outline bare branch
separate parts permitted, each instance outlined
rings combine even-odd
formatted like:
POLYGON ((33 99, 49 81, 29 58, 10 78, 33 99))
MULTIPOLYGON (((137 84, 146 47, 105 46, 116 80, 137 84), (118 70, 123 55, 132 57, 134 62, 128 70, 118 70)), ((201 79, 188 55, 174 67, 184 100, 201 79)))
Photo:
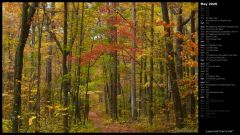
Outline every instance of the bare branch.
POLYGON ((56 36, 56 34, 49 30, 48 31, 49 35, 50 33, 51 38, 53 38, 56 43, 58 47, 62 54, 63 52, 63 50, 59 41, 56 36))
MULTIPOLYGON (((62 54, 63 52, 63 50, 59 41, 57 38, 55 33, 54 33, 48 29, 47 30, 50 35, 52 39, 53 38, 56 43, 56 44, 61 52, 62 54)), ((49 21, 47 25, 50 25, 52 22, 47 14, 46 15, 46 16, 49 21)))
POLYGON ((33 20, 30 19, 32 19, 34 14, 36 10, 35 10, 38 6, 38 2, 33 2, 29 10, 29 12, 27 16, 28 23, 29 23, 33 20))
POLYGON ((184 20, 181 25, 183 26, 187 24, 194 15, 196 11, 197 10, 193 10, 187 19, 184 20))

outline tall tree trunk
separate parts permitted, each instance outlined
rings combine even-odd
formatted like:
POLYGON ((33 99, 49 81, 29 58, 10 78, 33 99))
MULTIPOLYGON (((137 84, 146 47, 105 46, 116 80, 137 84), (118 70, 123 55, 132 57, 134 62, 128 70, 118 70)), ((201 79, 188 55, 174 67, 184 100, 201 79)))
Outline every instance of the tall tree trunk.
MULTIPOLYGON (((167 60, 168 64, 167 64, 170 71, 170 80, 173 97, 174 108, 175 112, 176 120, 176 127, 181 128, 183 127, 183 116, 182 111, 181 100, 178 88, 177 79, 175 68, 174 59, 173 46, 171 42, 170 32, 170 28, 168 27, 164 27, 164 30, 168 33, 164 36, 166 36, 166 46, 168 57, 167 55, 167 60)), ((165 2, 161 2, 162 12, 163 19, 166 24, 170 24, 169 19, 167 3, 165 2)))
MULTIPOLYGON (((85 106, 84 112, 84 116, 83 123, 85 126, 85 121, 88 120, 89 108, 89 93, 88 95, 89 88, 90 74, 90 60, 89 60, 87 68, 87 74, 86 81, 86 85, 85 100, 85 105, 84 108, 85 106)), ((93 44, 92 42, 91 48, 91 52, 92 52, 93 44)))
POLYGON ((83 43, 83 26, 84 22, 83 24, 84 20, 84 2, 82 2, 82 9, 81 16, 80 31, 80 38, 78 49, 77 49, 79 53, 78 54, 79 60, 78 58, 77 74, 77 86, 76 91, 77 89, 76 96, 76 105, 75 110, 76 108, 75 113, 76 121, 81 121, 81 116, 80 112, 81 114, 80 108, 79 93, 80 77, 80 68, 81 54, 81 50, 83 43))
MULTIPOLYGON (((140 81, 139 88, 139 100, 140 98, 139 105, 139 110, 138 114, 139 118, 140 116, 143 111, 145 107, 145 101, 144 103, 145 98, 144 100, 145 96, 144 93, 143 84, 147 83, 145 82, 144 81, 144 77, 143 79, 144 73, 145 72, 144 65, 145 60, 142 56, 141 59, 140 68, 139 83, 140 81)), ((145 9, 143 21, 142 36, 141 34, 142 42, 142 47, 140 48, 145 49, 146 40, 145 33, 146 35, 145 30, 146 14, 147 13, 145 9)))
POLYGON ((104 95, 105 109, 106 113, 109 114, 109 103, 110 105, 109 100, 109 96, 110 96, 109 92, 109 88, 107 80, 108 80, 107 73, 107 71, 104 59, 103 57, 103 69, 104 83, 104 95))
MULTIPOLYGON (((117 118, 117 93, 118 87, 117 89, 118 84, 117 77, 118 79, 117 66, 117 50, 115 50, 115 51, 111 53, 112 59, 110 63, 110 93, 111 99, 110 97, 111 102, 110 106, 111 116, 113 120, 116 120, 117 118)), ((110 33, 109 42, 115 46, 117 45, 117 31, 116 27, 110 24, 110 33)), ((111 15, 109 22, 115 22, 117 18, 117 16, 115 16, 113 10, 117 8, 117 3, 113 2, 107 4, 110 4, 107 6, 111 7, 108 11, 109 15, 111 15), (113 9, 111 9, 112 7, 113 9)))
MULTIPOLYGON (((75 103, 76 103, 75 99, 76 95, 75 92, 76 94, 76 88, 72 89, 72 60, 73 56, 72 47, 74 45, 76 38, 78 30, 77 27, 78 29, 78 24, 79 20, 77 18, 79 17, 78 12, 79 14, 78 8, 79 10, 79 3, 77 8, 75 7, 75 3, 73 2, 71 3, 72 5, 71 19, 70 24, 70 36, 69 43, 68 47, 69 45, 68 56, 68 71, 69 75, 68 84, 68 89, 70 93, 71 97, 70 99, 73 99, 71 100, 72 102, 72 106, 76 106, 75 103)), ((75 115, 74 111, 71 111, 71 115, 69 116, 71 116, 69 124, 73 123, 70 121, 72 120, 71 118, 75 115)))
POLYGON ((11 54, 12 56, 11 52, 11 48, 12 44, 10 43, 10 39, 9 39, 11 34, 10 33, 9 31, 7 34, 7 39, 8 37, 7 41, 7 45, 8 59, 9 63, 8 61, 8 69, 6 77, 7 77, 7 85, 6 89, 8 89, 5 91, 10 92, 12 92, 13 88, 12 81, 13 77, 13 73, 11 69, 12 67, 12 58, 11 54))
MULTIPOLYGON (((191 20, 191 38, 192 42, 196 43, 195 42, 195 38, 193 38, 193 34, 196 32, 195 25, 195 12, 197 11, 194 11, 196 10, 192 11, 192 16, 190 22, 191 20)), ((195 67, 192 67, 191 70, 191 75, 195 75, 195 67)), ((194 62, 196 58, 197 57, 193 55, 191 58, 194 62)), ((194 48, 192 48, 193 50, 194 52, 194 48)))
POLYGON ((36 8, 38 5, 37 1, 33 3, 28 11, 29 6, 27 2, 25 2, 22 4, 22 8, 21 31, 19 41, 15 56, 15 60, 14 77, 14 99, 13 108, 12 127, 12 132, 15 133, 19 132, 19 127, 20 121, 19 117, 21 117, 21 83, 22 77, 23 59, 23 55, 24 49, 29 33, 29 31, 32 19, 34 15, 36 8))
POLYGON ((132 29, 132 33, 133 37, 132 42, 132 51, 131 68, 131 111, 132 119, 135 120, 137 118, 136 113, 136 79, 135 66, 136 44, 136 9, 134 1, 132 4, 132 23, 133 21, 132 29))
MULTIPOLYGON (((44 20, 44 16, 43 14, 43 18, 40 24, 40 20, 38 23, 39 23, 38 26, 38 67, 37 65, 38 69, 38 72, 37 87, 36 104, 36 127, 35 132, 39 132, 40 130, 40 89, 41 73, 41 52, 42 36, 42 32, 44 20)), ((44 5, 45 6, 44 4, 43 4, 43 9, 45 9, 44 5)), ((39 16, 39 9, 37 13, 39 16)))
MULTIPOLYGON (((45 103, 47 106, 52 104, 51 97, 52 89, 51 91, 52 83, 51 85, 52 77, 52 45, 49 45, 47 51, 47 55, 50 57, 47 57, 46 62, 46 82, 47 86, 45 92, 45 103)), ((51 13, 51 18, 53 18, 55 14, 54 12, 55 8, 55 2, 51 2, 51 5, 49 9, 50 9, 51 13)), ((48 34, 47 39, 48 41, 52 41, 54 39, 52 39, 50 34, 48 34)), ((54 25, 52 24, 50 26, 51 28, 49 29, 54 29, 54 25)), ((49 24, 50 19, 47 19, 47 23, 49 24)), ((46 107, 46 112, 50 109, 46 107)), ((46 25, 47 29, 49 28, 49 25, 46 25)), ((47 116, 50 116, 51 112, 48 112, 49 115, 47 116)))
MULTIPOLYGON (((143 100, 143 111, 146 115, 147 114, 147 110, 146 105, 147 105, 147 101, 146 97, 147 97, 148 86, 146 85, 148 81, 147 68, 147 56, 145 56, 144 59, 143 68, 144 68, 143 72, 144 70, 144 76, 143 80, 144 78, 144 83, 145 87, 143 93, 143 98, 142 96, 143 100)), ((145 45, 145 50, 147 47, 147 45, 145 45)))
POLYGON ((154 5, 152 2, 151 7, 151 36, 150 51, 150 77, 149 92, 149 115, 148 113, 149 120, 149 124, 152 125, 153 113, 153 104, 152 106, 153 102, 152 104, 153 100, 153 53, 154 49, 153 51, 154 45, 154 30, 153 26, 154 18, 154 5))
POLYGON ((34 23, 32 23, 32 28, 31 26, 32 32, 32 38, 31 47, 31 51, 30 58, 31 64, 30 77, 31 75, 30 79, 29 88, 28 94, 29 100, 28 104, 29 106, 29 111, 32 112, 33 110, 33 103, 32 105, 33 98, 32 93, 32 89, 34 86, 34 81, 35 77, 34 66, 35 66, 34 61, 34 54, 35 38, 35 31, 36 27, 34 23))
MULTIPOLYGON (((182 43, 183 43, 183 39, 178 37, 176 37, 176 67, 177 77, 178 79, 182 79, 183 77, 183 72, 182 59, 182 55, 181 55, 183 50, 182 43)), ((179 34, 183 34, 182 16, 182 6, 180 2, 179 5, 180 3, 179 7, 179 11, 177 17, 177 31, 179 34)))
MULTIPOLYGON (((190 112, 192 119, 194 118, 196 110, 195 107, 196 109, 196 100, 193 92, 192 91, 189 97, 190 101, 189 99, 190 103, 190 112)), ((195 15, 196 11, 192 11, 191 24, 191 38, 192 42, 196 43, 195 42, 195 38, 193 37, 193 33, 194 35, 196 31, 195 24, 195 15)), ((191 75, 195 75, 195 67, 192 67, 191 71, 191 75)), ((196 58, 195 53, 192 57, 192 60, 195 61, 196 61, 196 58)), ((194 52, 194 47, 193 50, 194 52)))
POLYGON ((143 83, 143 76, 142 78, 143 74, 143 58, 141 58, 140 64, 140 68, 139 83, 139 107, 138 116, 140 117, 142 109, 143 103, 142 101, 143 97, 142 99, 143 91, 143 87, 142 89, 143 83))
MULTIPOLYGON (((112 116, 115 121, 117 118, 117 97, 118 83, 117 78, 118 80, 117 64, 117 51, 114 51, 113 54, 113 84, 112 99, 113 104, 112 105, 113 116, 112 116)), ((115 26, 113 26, 112 29, 113 33, 112 35, 113 41, 113 43, 116 47, 117 43, 117 30, 115 26)), ((115 2, 113 3, 111 4, 113 4, 113 8, 116 9, 117 5, 115 2)), ((112 21, 115 21, 116 20, 116 16, 112 18, 112 21)))
MULTIPOLYGON (((143 59, 143 69, 144 73, 143 80, 144 78, 143 82, 144 82, 143 84, 145 85, 142 98, 143 100, 143 110, 144 114, 147 114, 147 106, 146 108, 147 103, 146 100, 147 102, 146 98, 148 89, 148 86, 146 86, 147 81, 148 83, 147 68, 147 56, 145 55, 143 59)), ((147 3, 145 7, 145 11, 144 15, 145 14, 143 26, 144 30, 144 35, 145 39, 147 37, 146 32, 146 26, 145 21, 146 23, 147 9, 146 11, 147 7, 147 3)), ((148 42, 145 42, 144 49, 146 50, 148 46, 147 45, 148 42)))
POLYGON ((67 24, 67 19, 68 9, 67 2, 64 2, 64 35, 63 52, 62 66, 63 70, 63 76, 62 85, 64 93, 64 107, 66 110, 64 113, 63 118, 64 116, 64 132, 67 133, 68 133, 69 129, 68 124, 68 107, 67 109, 68 105, 68 80, 69 82, 67 67, 67 27, 68 29, 67 24))

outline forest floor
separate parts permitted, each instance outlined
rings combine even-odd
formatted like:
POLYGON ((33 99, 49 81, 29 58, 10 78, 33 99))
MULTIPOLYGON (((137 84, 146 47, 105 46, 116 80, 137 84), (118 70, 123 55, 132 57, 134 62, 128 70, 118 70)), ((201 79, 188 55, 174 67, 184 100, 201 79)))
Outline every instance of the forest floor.
POLYGON ((109 132, 114 133, 114 132, 117 133, 132 133, 141 132, 140 130, 135 128, 130 122, 122 123, 113 122, 109 123, 105 122, 106 120, 103 116, 99 114, 99 112, 94 111, 90 111, 89 114, 89 122, 97 128, 98 128, 100 132, 105 133, 111 133, 109 132))

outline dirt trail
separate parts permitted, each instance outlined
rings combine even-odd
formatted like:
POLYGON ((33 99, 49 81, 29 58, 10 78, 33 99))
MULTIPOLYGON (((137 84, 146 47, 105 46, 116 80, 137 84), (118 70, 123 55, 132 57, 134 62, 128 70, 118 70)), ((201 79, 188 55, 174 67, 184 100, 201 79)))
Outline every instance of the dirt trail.
POLYGON ((130 123, 122 123, 124 124, 117 123, 105 124, 104 121, 105 119, 101 116, 99 116, 96 112, 90 111, 89 114, 89 121, 96 127, 100 129, 100 132, 104 133, 108 133, 112 132, 111 133, 115 132, 117 133, 121 132, 122 133, 127 133, 140 132, 142 131, 139 131, 132 126, 131 125, 130 123))

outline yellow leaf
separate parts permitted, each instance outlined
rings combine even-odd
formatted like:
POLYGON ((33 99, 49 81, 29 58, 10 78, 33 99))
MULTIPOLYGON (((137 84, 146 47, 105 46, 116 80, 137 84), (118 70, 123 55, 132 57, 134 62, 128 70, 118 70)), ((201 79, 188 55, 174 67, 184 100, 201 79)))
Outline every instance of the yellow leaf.
POLYGON ((143 55, 139 55, 135 56, 138 58, 135 59, 140 60, 143 55))
POLYGON ((60 108, 60 105, 57 105, 53 108, 58 109, 60 108))
POLYGON ((35 101, 31 100, 27 102, 32 103, 35 101))
POLYGON ((168 55, 169 60, 173 60, 173 57, 170 55, 168 55))
POLYGON ((164 88, 165 85, 163 84, 165 83, 161 83, 160 82, 159 87, 164 88))
POLYGON ((95 93, 91 91, 88 91, 87 94, 90 95, 95 93))
POLYGON ((103 93, 103 91, 95 91, 95 93, 103 93))
POLYGON ((68 107, 64 108, 60 109, 63 111, 69 110, 68 109, 68 107))
POLYGON ((53 109, 53 106, 48 105, 46 106, 50 109, 53 109))
POLYGON ((63 116, 68 115, 68 113, 64 113, 62 114, 63 116))
POLYGON ((59 113, 56 113, 55 116, 59 116, 59 113))
POLYGON ((17 79, 16 78, 16 82, 20 84, 21 84, 21 81, 17 79))
POLYGON ((150 83, 151 82, 147 82, 142 86, 146 88, 149 87, 150 83))
POLYGON ((29 125, 32 125, 33 120, 36 119, 36 116, 31 116, 33 117, 29 118, 29 125))
POLYGON ((9 94, 7 93, 3 93, 2 96, 4 97, 5 96, 9 96, 9 94))

